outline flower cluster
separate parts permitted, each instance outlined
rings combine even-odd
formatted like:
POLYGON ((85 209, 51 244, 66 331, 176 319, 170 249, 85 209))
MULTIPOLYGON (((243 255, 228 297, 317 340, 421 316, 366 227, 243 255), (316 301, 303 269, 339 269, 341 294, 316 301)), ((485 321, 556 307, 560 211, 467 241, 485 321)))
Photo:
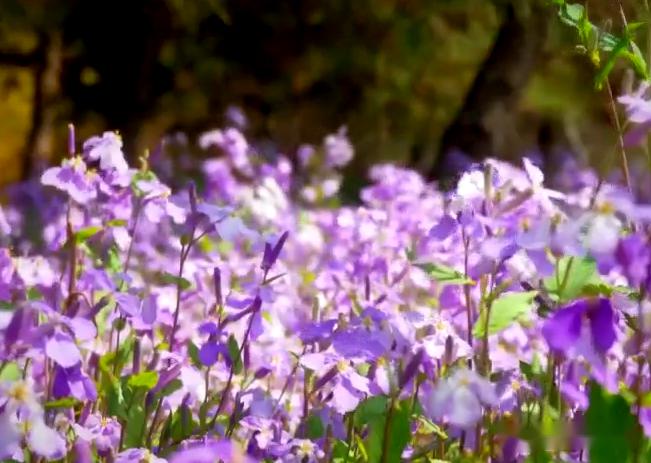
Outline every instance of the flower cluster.
POLYGON ((582 461, 607 447, 636 459, 647 452, 651 433, 650 382, 648 364, 651 300, 650 206, 637 203, 626 189, 595 181, 589 172, 578 172, 563 193, 546 187, 541 169, 525 157, 521 167, 490 159, 465 171, 452 191, 443 191, 413 171, 390 165, 375 165, 356 205, 337 204, 341 168, 355 155, 344 129, 325 138, 323 146, 300 146, 293 164, 285 154, 266 155, 242 133, 246 125, 238 112, 238 124, 202 135, 197 143, 208 157, 188 165, 202 176, 183 188, 169 188, 152 158, 138 169, 128 166, 119 135, 110 132, 86 141, 78 153, 72 136, 69 156, 34 182, 14 186, 0 215, 0 456, 17 461, 187 462, 244 461, 318 462, 471 461, 582 461))

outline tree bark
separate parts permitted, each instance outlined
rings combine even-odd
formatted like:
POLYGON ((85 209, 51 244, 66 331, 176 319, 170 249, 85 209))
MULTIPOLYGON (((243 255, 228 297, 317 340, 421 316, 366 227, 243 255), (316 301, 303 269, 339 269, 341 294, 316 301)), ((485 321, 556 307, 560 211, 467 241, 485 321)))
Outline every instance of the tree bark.
POLYGON ((517 103, 531 76, 542 53, 545 41, 549 12, 547 8, 536 0, 525 2, 521 0, 510 0, 504 6, 503 20, 491 49, 481 66, 466 96, 465 100, 457 114, 442 136, 438 151, 438 155, 428 173, 428 178, 443 180, 452 178, 470 162, 475 162, 494 155, 497 133, 487 125, 487 119, 497 111, 508 114, 516 110, 517 103))

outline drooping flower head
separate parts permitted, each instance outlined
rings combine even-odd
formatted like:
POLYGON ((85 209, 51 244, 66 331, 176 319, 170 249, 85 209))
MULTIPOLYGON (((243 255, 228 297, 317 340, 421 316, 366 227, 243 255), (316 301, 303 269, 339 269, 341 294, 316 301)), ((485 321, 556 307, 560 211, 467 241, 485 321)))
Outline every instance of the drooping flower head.
POLYGON ((610 299, 603 297, 582 299, 571 303, 557 310, 545 323, 541 331, 551 349, 566 353, 577 344, 583 335, 587 337, 593 347, 600 353, 605 353, 610 349, 616 340, 615 321, 615 315, 610 299))

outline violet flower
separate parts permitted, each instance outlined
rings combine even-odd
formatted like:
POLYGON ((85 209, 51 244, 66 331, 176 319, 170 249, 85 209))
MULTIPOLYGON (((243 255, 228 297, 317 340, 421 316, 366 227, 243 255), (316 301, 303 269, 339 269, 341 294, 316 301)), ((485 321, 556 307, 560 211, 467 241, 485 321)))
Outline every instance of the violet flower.
POLYGON ((453 372, 451 376, 442 380, 431 390, 423 394, 422 403, 425 409, 434 420, 444 419, 450 424, 464 429, 473 426, 482 416, 482 406, 494 407, 498 406, 498 398, 493 384, 473 371, 461 368, 453 372))
POLYGON ((51 186, 65 192, 75 201, 80 204, 85 204, 96 197, 96 186, 93 174, 89 173, 86 168, 86 164, 78 157, 68 159, 64 159, 60 167, 51 167, 42 174, 41 179, 41 183, 47 186, 51 186))
POLYGON ((91 161, 99 161, 100 168, 104 171, 114 170, 121 174, 128 171, 128 166, 125 160, 122 150, 123 143, 121 137, 114 132, 105 132, 100 136, 94 136, 84 142, 83 147, 83 152, 86 158, 91 161))
POLYGON ((344 166, 350 162, 354 156, 354 150, 347 137, 346 133, 347 131, 345 127, 342 127, 337 133, 326 136, 324 142, 324 146, 326 157, 326 164, 330 167, 340 167, 344 166))
POLYGON ((616 340, 615 321, 615 314, 609 298, 600 297, 595 299, 581 299, 559 309, 547 320, 542 328, 542 333, 551 349, 561 352, 567 352, 576 345, 583 334, 587 336, 596 350, 601 353, 607 352, 612 346, 616 340))

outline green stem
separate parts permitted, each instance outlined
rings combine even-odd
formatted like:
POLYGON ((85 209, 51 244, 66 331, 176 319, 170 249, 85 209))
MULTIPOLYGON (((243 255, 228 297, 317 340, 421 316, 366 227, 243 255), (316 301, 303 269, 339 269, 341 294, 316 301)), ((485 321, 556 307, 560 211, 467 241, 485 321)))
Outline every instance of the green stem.
MULTIPOLYGON (((471 302, 470 289, 468 285, 464 285, 464 295, 466 307, 467 329, 467 341, 470 347, 473 348, 472 327, 472 320, 473 318, 471 302)), ((470 241, 468 237, 467 238, 464 231, 462 237, 464 248, 464 275, 466 279, 468 278, 469 264, 469 247, 470 241)), ((468 367, 472 369, 472 361, 469 357, 468 362, 468 367)))
POLYGON ((383 433, 382 452, 380 462, 383 463, 389 463, 389 453, 390 431, 393 418, 394 409, 395 403, 395 397, 392 397, 389 406, 385 420, 384 428, 383 433))
POLYGON ((613 122, 615 126, 618 138, 618 142, 620 153, 620 162, 622 171, 626 185, 630 193, 632 193, 632 189, 629 169, 628 165, 628 161, 623 138, 623 133, 613 94, 611 85, 609 79, 606 79, 606 87, 608 95, 613 122))

